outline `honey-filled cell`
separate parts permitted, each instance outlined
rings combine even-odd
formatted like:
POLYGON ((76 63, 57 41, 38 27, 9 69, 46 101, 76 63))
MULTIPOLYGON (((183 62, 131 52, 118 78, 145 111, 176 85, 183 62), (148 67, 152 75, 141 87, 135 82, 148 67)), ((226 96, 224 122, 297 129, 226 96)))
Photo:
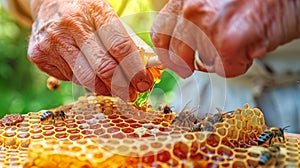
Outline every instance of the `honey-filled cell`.
POLYGON ((9 134, 3 133, 5 134, 2 134, 3 141, 2 145, 5 147, 15 148, 16 147, 19 145, 17 141, 17 137, 16 139, 15 136, 17 134, 7 133, 9 134))
POLYGON ((56 132, 55 137, 59 139, 63 139, 68 137, 68 134, 66 133, 57 133, 56 132))
POLYGON ((51 136, 55 134, 55 131, 53 130, 48 130, 43 132, 43 136, 51 136))
POLYGON ((69 139, 73 141, 76 141, 81 139, 84 137, 80 134, 73 134, 69 136, 69 139))
MULTIPOLYGON (((125 102, 118 98, 101 96, 90 96, 81 98, 70 106, 57 108, 58 111, 64 111, 66 115, 65 121, 58 117, 53 124, 51 118, 44 122, 39 121, 43 111, 24 114, 25 120, 15 125, 0 127, 0 144, 1 148, 0 155, 0 165, 18 167, 55 167, 59 166, 68 167, 126 167, 193 167, 257 167, 262 152, 269 149, 267 144, 257 148, 257 140, 261 133, 267 129, 262 112, 258 109, 252 109, 247 105, 243 108, 237 109, 232 113, 225 114, 222 119, 214 121, 210 118, 206 121, 214 122, 212 131, 192 131, 191 127, 202 119, 195 121, 186 120, 183 126, 174 124, 174 120, 178 121, 178 113, 172 112, 168 114, 148 108, 137 108, 125 102)), ((282 167, 299 166, 299 139, 290 137, 286 133, 285 142, 273 141, 281 146, 278 162, 282 167)), ((273 162, 267 164, 274 167, 276 163, 272 157, 273 162)), ((186 111, 187 117, 190 113, 186 111)))

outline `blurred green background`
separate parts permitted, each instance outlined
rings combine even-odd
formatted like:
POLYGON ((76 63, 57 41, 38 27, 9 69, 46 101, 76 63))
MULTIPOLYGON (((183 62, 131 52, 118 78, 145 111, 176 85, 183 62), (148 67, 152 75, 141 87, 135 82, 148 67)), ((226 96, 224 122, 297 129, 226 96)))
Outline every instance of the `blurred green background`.
POLYGON ((0 117, 2 118, 5 114, 18 113, 26 113, 30 111, 36 111, 54 107, 72 102, 72 84, 67 82, 63 82, 60 89, 55 91, 51 91, 47 88, 46 84, 48 76, 44 73, 38 70, 39 69, 28 61, 27 56, 27 46, 30 30, 15 22, 13 18, 4 10, 0 3, 0 77, 0 117))
MULTIPOLYGON (((27 60, 27 46, 30 33, 30 29, 26 28, 14 21, 13 17, 8 14, 2 7, 0 3, 0 83, 0 119, 6 114, 19 113, 27 113, 31 111, 38 111, 42 109, 47 109, 68 104, 75 100, 77 96, 82 94, 81 90, 75 87, 69 82, 62 82, 60 88, 54 91, 49 90, 46 85, 48 76, 27 60), (74 93, 75 89, 78 93, 74 93)), ((167 103, 171 101, 172 95, 172 90, 178 78, 172 71, 167 71, 163 73, 161 82, 155 86, 154 92, 151 96, 151 100, 155 104, 163 102, 167 103)), ((145 28, 145 23, 149 28, 154 18, 152 14, 150 15, 137 15, 134 20, 130 20, 129 26, 133 27, 134 31, 139 32, 139 28, 145 28), (136 24, 144 26, 142 27, 136 26, 138 25, 136 24), (144 24, 140 24, 143 20, 144 24)), ((134 9, 136 11, 145 11, 149 10, 150 4, 140 3, 139 6, 129 5, 131 7, 123 12, 128 15, 128 11, 132 11, 134 9)), ((152 44, 149 36, 149 32, 141 32, 137 34, 149 44, 152 44)))

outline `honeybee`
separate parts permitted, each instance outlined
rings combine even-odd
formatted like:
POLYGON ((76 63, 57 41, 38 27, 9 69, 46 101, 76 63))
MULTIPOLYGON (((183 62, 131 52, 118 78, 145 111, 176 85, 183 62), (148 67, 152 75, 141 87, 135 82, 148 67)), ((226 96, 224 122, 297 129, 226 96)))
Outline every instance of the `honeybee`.
POLYGON ((207 114, 205 119, 209 122, 213 124, 220 122, 222 122, 225 116, 226 115, 234 113, 234 111, 222 112, 222 109, 221 111, 218 107, 217 110, 219 111, 215 114, 211 115, 212 114, 207 114))
POLYGON ((179 126, 184 127, 192 128, 194 124, 198 123, 200 120, 194 113, 199 109, 197 108, 190 108, 190 103, 191 102, 187 103, 183 109, 172 122, 172 124, 179 126))
POLYGON ((265 142, 269 140, 269 145, 271 145, 272 139, 275 137, 277 137, 280 143, 281 142, 282 142, 283 139, 283 143, 285 141, 284 132, 289 127, 291 126, 287 126, 283 128, 281 128, 273 127, 261 134, 258 139, 258 145, 261 145, 265 143, 265 142), (282 140, 281 139, 282 137, 282 140))
POLYGON ((60 86, 60 80, 59 80, 54 77, 50 76, 47 80, 47 86, 49 90, 55 90, 59 88, 60 86))
POLYGON ((207 113, 205 118, 204 118, 199 122, 194 125, 192 129, 193 132, 198 131, 213 131, 214 129, 214 124, 219 123, 217 122, 222 122, 225 116, 226 115, 234 113, 234 111, 222 112, 222 110, 218 108, 217 109, 218 112, 215 114, 214 115, 207 113))
POLYGON ((200 122, 194 124, 194 126, 192 128, 192 132, 201 131, 202 131, 202 127, 203 127, 201 120, 200 122))
POLYGON ((187 111, 183 111, 179 113, 177 117, 173 120, 172 124, 184 127, 187 127, 192 128, 193 124, 197 123, 198 122, 198 118, 191 112, 187 111))
POLYGON ((62 121, 63 120, 65 119, 65 115, 64 111, 57 111, 53 112, 51 111, 47 111, 43 113, 42 114, 40 120, 41 121, 48 120, 51 116, 52 120, 52 124, 56 123, 55 122, 55 118, 60 117, 61 117, 62 121))
POLYGON ((158 110, 163 112, 164 114, 168 114, 173 112, 171 108, 168 104, 163 104, 165 103, 161 104, 158 108, 158 110))
POLYGON ((276 167, 278 164, 278 156, 280 153, 280 146, 278 145, 273 144, 267 148, 269 149, 265 151, 264 151, 261 155, 259 159, 259 165, 265 165, 267 164, 272 160, 270 159, 275 158, 276 162, 276 167))
POLYGON ((217 107, 216 109, 218 113, 217 114, 221 115, 219 122, 221 122, 223 118, 229 115, 229 116, 233 116, 232 115, 235 111, 236 110, 226 111, 228 112, 223 112, 222 109, 221 109, 217 107))

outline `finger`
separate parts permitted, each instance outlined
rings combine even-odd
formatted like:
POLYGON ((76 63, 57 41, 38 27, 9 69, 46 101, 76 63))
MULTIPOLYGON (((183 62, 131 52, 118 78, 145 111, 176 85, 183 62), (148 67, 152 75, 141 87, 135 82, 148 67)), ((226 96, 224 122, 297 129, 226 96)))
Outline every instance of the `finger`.
MULTIPOLYGON (((215 64, 214 63, 215 71, 216 73, 221 76, 228 77, 234 77, 245 73, 249 68, 252 64, 253 60, 249 57, 248 56, 247 52, 244 48, 243 41, 238 41, 240 42, 233 40, 227 40, 228 42, 222 46, 223 47, 219 49, 222 54, 220 57, 216 57, 215 64)), ((226 36, 235 39, 234 35, 229 35, 231 36, 226 36)))
MULTIPOLYGON (((249 24, 250 22, 249 18, 249 13, 240 12, 240 11, 235 9, 242 9, 244 2, 240 1, 241 2, 235 1, 237 2, 228 3, 226 8, 217 14, 211 25, 211 29, 214 30, 215 34, 214 41, 218 50, 221 53, 220 58, 216 59, 215 65, 214 65, 216 73, 221 76, 230 77, 234 77, 245 73, 249 68, 252 64, 253 60, 250 55, 261 55, 266 52, 265 47, 264 37, 265 33, 259 30, 263 30, 260 28, 261 24, 257 25, 256 29, 253 29, 253 25, 249 24), (258 46, 262 47, 260 50, 258 46)), ((260 17, 250 17, 255 20, 254 23, 259 23, 260 17)), ((252 9, 251 7, 248 9, 252 9)))
POLYGON ((213 19, 221 3, 225 2, 213 1, 199 1, 187 0, 184 6, 183 13, 184 18, 190 22, 188 23, 193 23, 195 31, 193 31, 196 46, 197 52, 195 62, 197 66, 197 69, 206 72, 214 72, 214 66, 215 58, 219 55, 216 47, 214 42, 212 38, 214 33, 210 26, 213 19))
MULTIPOLYGON (((154 50, 143 40, 132 30, 130 26, 129 26, 124 22, 121 20, 120 20, 130 37, 133 41, 135 45, 139 48, 142 48, 146 52, 150 53, 154 53, 154 50)), ((147 28, 144 29, 140 31, 147 31, 147 28)))
POLYGON ((182 6, 183 1, 174 0, 170 0, 160 12, 156 18, 153 25, 151 29, 151 36, 153 43, 154 46, 159 57, 165 68, 173 67, 173 65, 169 55, 169 51, 170 41, 175 27, 177 22, 177 18, 180 12, 181 12, 182 6))
POLYGON ((27 54, 30 61, 34 64, 41 70, 54 77, 60 80, 66 81, 70 81, 72 78, 72 72, 70 68, 67 63, 63 60, 57 52, 51 50, 48 48, 52 48, 53 41, 49 38, 46 39, 38 33, 31 35, 29 42, 27 54))
MULTIPOLYGON (((69 80, 71 80, 75 83, 84 86, 90 90, 96 93, 104 95, 110 95, 110 91, 101 80, 97 77, 82 53, 79 48, 78 45, 74 39, 70 34, 77 34, 76 30, 80 29, 71 29, 71 31, 64 33, 55 34, 54 32, 50 34, 48 39, 53 45, 50 47, 52 52, 50 52, 55 54, 50 58, 57 58, 55 62, 58 64, 61 63, 66 64, 70 70, 68 71, 73 72, 69 77, 69 80)), ((60 28, 56 27, 58 31, 64 28, 63 22, 60 28)), ((65 69, 66 66, 60 65, 60 68, 65 69)))
MULTIPOLYGON (((147 74, 148 72, 148 68, 150 67, 154 67, 158 69, 162 69, 161 63, 157 55, 151 47, 137 35, 136 35, 130 27, 122 22, 127 31, 130 35, 130 36, 137 47, 140 54, 141 55, 145 65, 147 69, 147 74)), ((149 75, 152 76, 154 75, 149 75)), ((152 81, 152 78, 151 79, 152 81)))
POLYGON ((98 35, 102 42, 105 47, 116 61, 120 64, 127 77, 132 83, 136 90, 143 92, 149 89, 152 84, 153 83, 149 77, 146 72, 145 67, 143 60, 139 54, 137 48, 124 27, 120 21, 117 17, 116 13, 109 13, 104 23, 102 20, 102 24, 96 25, 98 35))
POLYGON ((204 31, 199 30, 196 34, 196 42, 198 54, 197 57, 199 57, 199 61, 201 62, 200 67, 206 72, 215 72, 215 65, 214 67, 215 59, 218 57, 220 57, 219 53, 217 50, 217 49, 211 40, 204 31))
MULTIPOLYGON (((244 45, 246 35, 240 32, 245 32, 235 23, 242 23, 240 22, 231 22, 232 17, 236 21, 238 17, 233 17, 233 12, 241 8, 234 8, 228 5, 226 1, 209 1, 195 1, 189 0, 185 3, 184 12, 184 17, 191 21, 204 31, 197 33, 197 49, 199 53, 201 62, 202 64, 202 68, 209 72, 215 72, 221 76, 231 77, 239 75, 245 73, 247 69, 252 64, 252 60, 248 59, 247 56, 244 45), (225 9, 219 7, 227 5, 225 9)), ((237 5, 243 2, 237 1, 233 4, 237 5)), ((248 40, 253 37, 249 37, 248 40)))
MULTIPOLYGON (((112 86, 111 81, 115 67, 117 66, 117 63, 105 49, 101 42, 97 37, 95 32, 95 28, 85 26, 76 22, 76 19, 72 18, 67 18, 62 20, 58 26, 56 30, 68 30, 70 31, 59 34, 67 36, 63 39, 68 42, 69 45, 59 48, 64 58, 68 63, 72 69, 74 73, 74 81, 84 86, 90 90, 103 95, 111 95, 112 86)), ((114 95, 119 96, 125 100, 128 100, 135 97, 134 93, 126 98, 120 94, 116 94, 114 95)), ((126 88, 127 96, 130 89, 126 88)))
POLYGON ((117 96, 126 101, 131 101, 132 103, 135 99, 136 100, 138 92, 135 89, 124 73, 121 66, 117 66, 112 76, 111 81, 111 92, 113 96, 117 96))
POLYGON ((177 24, 176 24, 170 44, 170 58, 172 62, 170 62, 174 64, 172 67, 168 67, 173 70, 182 77, 187 77, 191 75, 195 69, 194 65, 194 61, 196 45, 195 36, 199 28, 195 25, 186 19, 182 17, 179 17, 177 24))
POLYGON ((189 77, 193 72, 195 70, 194 65, 194 50, 182 41, 175 38, 172 38, 170 46, 170 52, 169 52, 171 61, 172 60, 173 65, 169 64, 167 65, 169 66, 168 68, 172 70, 182 77, 185 78, 189 77))
POLYGON ((133 32, 129 26, 125 25, 124 25, 126 29, 130 34, 130 35, 138 49, 143 59, 147 69, 146 68, 147 73, 150 78, 151 81, 154 81, 150 87, 151 89, 155 83, 155 79, 160 78, 161 73, 160 71, 162 68, 160 60, 159 61, 158 57, 150 46, 146 43, 138 36, 133 32))
POLYGON ((91 91, 99 94, 106 95, 110 95, 110 91, 103 82, 103 81, 99 79, 94 71, 91 67, 84 55, 83 56, 82 52, 78 52, 78 54, 75 58, 75 61, 71 61, 68 63, 73 64, 75 64, 71 66, 72 70, 73 70, 74 76, 80 83, 80 85, 82 85, 89 89, 91 91))
MULTIPOLYGON (((102 82, 103 82, 110 91, 112 95, 120 97, 124 100, 129 101, 133 101, 136 97, 137 94, 135 89, 130 83, 126 76, 122 71, 122 68, 118 64, 115 59, 111 56, 109 52, 107 52, 101 41, 99 39, 95 33, 81 46, 81 50, 85 57, 89 65, 102 82)), ((99 88, 98 85, 95 89, 99 88)))
POLYGON ((63 61, 67 63, 73 73, 72 74, 71 81, 75 83, 76 84, 81 85, 89 89, 89 90, 98 94, 105 95, 111 95, 110 91, 102 81, 97 77, 88 63, 84 57, 81 51, 73 44, 68 44, 64 46, 62 45, 56 45, 58 53, 64 59, 63 61))
POLYGON ((100 94, 106 96, 111 96, 111 94, 110 90, 106 87, 104 87, 105 84, 104 83, 97 75, 95 78, 94 92, 97 94, 100 94))

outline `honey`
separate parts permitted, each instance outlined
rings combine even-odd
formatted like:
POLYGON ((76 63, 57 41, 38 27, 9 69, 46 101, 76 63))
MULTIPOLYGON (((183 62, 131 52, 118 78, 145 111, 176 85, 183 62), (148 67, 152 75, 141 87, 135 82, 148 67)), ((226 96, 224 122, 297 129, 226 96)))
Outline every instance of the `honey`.
MULTIPOLYGON (((175 113, 166 114, 148 109, 146 110, 137 109, 117 98, 100 96, 80 97, 73 107, 64 110, 66 117, 64 121, 58 119, 55 123, 39 121, 42 112, 31 112, 24 116, 24 121, 13 126, 4 126, 0 128, 1 132, 0 143, 1 148, 0 155, 0 167, 90 167, 171 167, 259 167, 258 162, 262 152, 267 148, 262 146, 257 146, 257 140, 260 134, 267 129, 262 112, 258 109, 252 109, 247 105, 241 109, 237 109, 232 115, 213 125, 212 131, 201 131, 191 132, 190 123, 181 125, 178 119, 174 125, 175 113)), ((300 163, 299 159, 300 141, 293 137, 286 137, 286 141, 282 143, 278 142, 281 148, 278 161, 279 167, 298 167, 300 163)), ((275 159, 267 165, 275 165, 275 159)))

